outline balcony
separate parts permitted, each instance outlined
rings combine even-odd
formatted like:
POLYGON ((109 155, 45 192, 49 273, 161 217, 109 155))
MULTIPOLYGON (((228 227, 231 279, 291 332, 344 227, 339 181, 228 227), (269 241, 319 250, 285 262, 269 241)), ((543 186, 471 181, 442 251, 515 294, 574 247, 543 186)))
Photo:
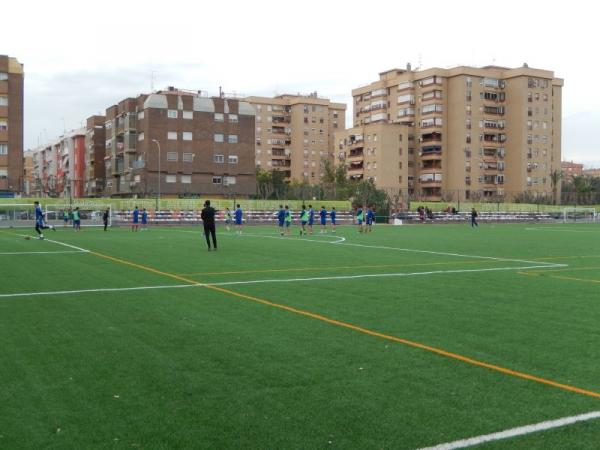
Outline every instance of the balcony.
POLYGON ((421 142, 425 143, 432 142, 441 142, 442 138, 442 134, 437 132, 431 132, 433 133, 422 134, 421 138, 421 142))
POLYGON ((349 158, 360 158, 364 157, 363 147, 359 147, 350 150, 347 156, 349 158))
POLYGON ((361 139, 360 140, 356 140, 350 141, 349 146, 352 149, 360 149, 362 150, 364 146, 364 142, 361 137, 361 139))
POLYGON ((275 168, 284 167, 291 167, 291 161, 288 159, 283 160, 279 159, 272 159, 271 162, 271 166, 275 168))
POLYGON ((285 114, 287 115, 273 115, 272 118, 272 123, 290 123, 291 121, 291 115, 285 114))
POLYGON ((133 161, 132 164, 132 170, 142 169, 146 167, 146 161, 142 160, 137 160, 139 161, 133 161))
POLYGON ((362 161, 358 161, 360 162, 350 162, 352 163, 348 164, 347 169, 348 172, 353 172, 362 171, 364 170, 364 166, 362 161))

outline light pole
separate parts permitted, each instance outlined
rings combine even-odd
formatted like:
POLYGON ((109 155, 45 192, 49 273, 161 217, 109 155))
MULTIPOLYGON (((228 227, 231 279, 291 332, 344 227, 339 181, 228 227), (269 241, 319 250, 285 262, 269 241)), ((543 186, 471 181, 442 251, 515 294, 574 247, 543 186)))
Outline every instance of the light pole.
POLYGON ((159 141, 153 138, 152 142, 156 144, 158 148, 158 179, 157 194, 156 207, 156 211, 160 210, 159 209, 160 198, 161 190, 161 149, 159 141))

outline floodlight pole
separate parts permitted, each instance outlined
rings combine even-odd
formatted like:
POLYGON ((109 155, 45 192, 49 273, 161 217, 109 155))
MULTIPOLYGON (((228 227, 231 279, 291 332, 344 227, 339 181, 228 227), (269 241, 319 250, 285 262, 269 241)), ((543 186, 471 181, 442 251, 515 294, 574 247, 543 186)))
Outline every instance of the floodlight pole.
POLYGON ((158 181, 157 192, 156 207, 156 211, 160 210, 159 209, 161 190, 161 149, 159 141, 153 138, 152 142, 156 144, 158 148, 158 181))

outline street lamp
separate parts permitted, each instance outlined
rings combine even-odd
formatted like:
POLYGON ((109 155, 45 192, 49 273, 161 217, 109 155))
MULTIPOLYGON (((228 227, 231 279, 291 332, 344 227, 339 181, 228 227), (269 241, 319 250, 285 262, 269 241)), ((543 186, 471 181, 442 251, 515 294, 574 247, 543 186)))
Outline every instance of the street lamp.
POLYGON ((160 210, 159 209, 160 198, 161 188, 161 149, 159 141, 153 138, 152 142, 156 144, 158 148, 158 181, 157 194, 156 207, 156 211, 160 210))

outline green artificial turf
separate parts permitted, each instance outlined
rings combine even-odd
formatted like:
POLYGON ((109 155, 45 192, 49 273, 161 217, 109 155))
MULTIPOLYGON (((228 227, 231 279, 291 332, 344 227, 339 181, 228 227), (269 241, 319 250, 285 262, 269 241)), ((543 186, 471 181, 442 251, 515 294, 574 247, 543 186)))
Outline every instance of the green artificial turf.
MULTIPOLYGON (((241 237, 218 227, 219 251, 208 253, 199 228, 155 228, 135 234, 126 228, 47 231, 47 241, 25 240, 20 234, 34 234, 28 229, 0 229, 0 448, 150 448, 371 448, 408 449, 425 447, 559 418, 600 410, 600 398, 513 376, 410 345, 421 344, 486 363, 600 394, 600 305, 600 228, 597 224, 483 225, 474 230, 466 225, 377 226, 371 234, 359 234, 354 227, 339 227, 337 232, 300 237, 294 226, 292 236, 281 238, 273 227, 246 227, 241 237), (88 252, 61 253, 75 250, 64 243, 88 252)), ((600 419, 487 444, 483 448, 597 448, 600 437, 600 419)))

